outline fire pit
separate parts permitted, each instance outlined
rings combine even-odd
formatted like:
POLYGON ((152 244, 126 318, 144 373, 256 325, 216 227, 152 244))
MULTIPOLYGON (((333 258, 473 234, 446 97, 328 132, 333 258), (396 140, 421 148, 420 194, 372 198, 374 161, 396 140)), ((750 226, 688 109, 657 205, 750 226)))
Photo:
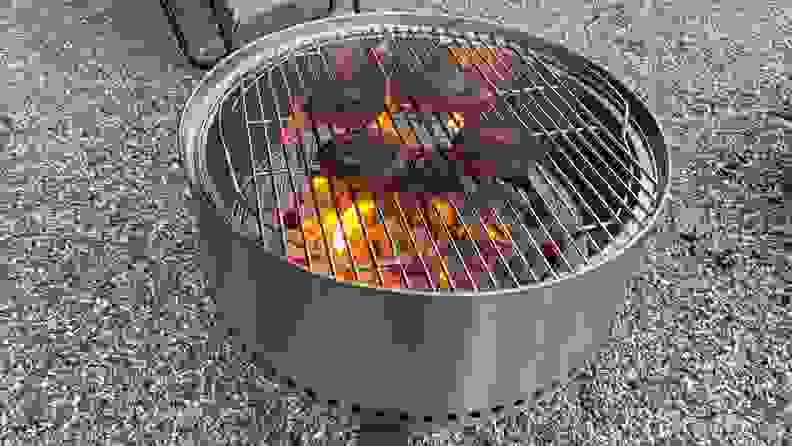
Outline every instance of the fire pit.
POLYGON ((519 407, 551 386, 566 382, 608 337, 609 323, 624 300, 624 283, 641 263, 642 240, 657 219, 668 196, 669 156, 659 125, 640 100, 604 70, 580 56, 514 28, 476 19, 415 12, 378 12, 333 17, 300 25, 259 39, 232 53, 208 73, 187 103, 180 124, 180 148, 198 203, 204 267, 225 319, 281 380, 326 403, 359 416, 364 426, 395 425, 399 434, 478 419, 519 407), (457 87, 437 88, 432 81, 462 78, 457 87), (344 93, 341 86, 357 86, 358 93, 344 93), (346 62, 367 59, 350 71, 346 62), (409 88, 423 77, 429 86, 409 88))

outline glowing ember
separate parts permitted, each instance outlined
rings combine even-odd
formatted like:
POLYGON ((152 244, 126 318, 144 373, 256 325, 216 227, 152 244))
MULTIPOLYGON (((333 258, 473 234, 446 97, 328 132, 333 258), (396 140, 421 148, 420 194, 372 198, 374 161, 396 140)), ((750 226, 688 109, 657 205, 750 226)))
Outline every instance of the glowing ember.
POLYGON ((438 284, 440 288, 445 289, 450 288, 450 283, 448 277, 445 273, 441 271, 440 274, 440 283, 438 284))
POLYGON ((377 122, 383 131, 394 132, 395 128, 393 121, 389 113, 387 112, 381 112, 377 117, 377 122))
POLYGON ((337 256, 343 256, 344 254, 345 247, 343 239, 344 235, 343 236, 342 228, 340 222, 336 226, 334 238, 334 247, 337 256))
POLYGON ((452 112, 447 124, 449 128, 455 128, 460 129, 464 127, 464 117, 462 113, 456 112, 452 112))
POLYGON ((498 238, 499 234, 498 232, 493 225, 489 224, 491 225, 487 225, 487 231, 490 238, 490 239, 495 240, 498 238))
POLYGON ((344 232, 350 240, 357 240, 362 239, 362 227, 358 218, 356 210, 352 207, 348 207, 344 212, 342 216, 343 230, 344 232))

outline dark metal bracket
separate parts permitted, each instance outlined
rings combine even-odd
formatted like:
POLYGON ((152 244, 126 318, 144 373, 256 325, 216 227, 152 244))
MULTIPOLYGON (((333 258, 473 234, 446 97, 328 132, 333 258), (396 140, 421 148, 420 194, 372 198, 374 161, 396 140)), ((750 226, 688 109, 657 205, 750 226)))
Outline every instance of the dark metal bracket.
MULTIPOLYGON (((222 16, 232 14, 225 5, 220 5, 218 0, 209 0, 212 11, 212 20, 214 21, 218 34, 223 39, 225 54, 217 58, 208 60, 199 58, 191 54, 189 48, 189 42, 185 37, 175 11, 169 0, 160 0, 160 4, 169 23, 171 32, 176 39, 181 53, 186 57, 190 65, 197 69, 206 70, 210 69, 236 49, 234 44, 233 35, 238 24, 235 23, 229 27, 227 22, 222 16)), ((329 0, 328 10, 326 15, 312 18, 311 20, 316 20, 330 16, 335 12, 337 6, 335 0, 329 0)), ((356 14, 360 12, 360 0, 353 0, 353 9, 356 14)))

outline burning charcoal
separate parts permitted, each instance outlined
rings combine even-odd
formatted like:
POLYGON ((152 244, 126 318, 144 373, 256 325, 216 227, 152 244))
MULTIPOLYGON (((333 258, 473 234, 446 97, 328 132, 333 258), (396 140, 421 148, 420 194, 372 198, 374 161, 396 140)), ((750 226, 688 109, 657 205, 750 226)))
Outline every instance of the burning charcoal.
POLYGON ((364 114, 381 112, 388 102, 394 112, 402 108, 414 108, 417 103, 419 108, 430 111, 484 111, 494 100, 494 93, 490 91, 490 87, 479 78, 449 62, 447 57, 438 55, 426 60, 420 70, 413 71, 407 68, 415 63, 414 59, 407 59, 408 55, 392 55, 386 47, 378 50, 360 46, 328 49, 334 63, 335 79, 323 79, 311 84, 306 93, 306 111, 311 112, 315 120, 324 125, 335 119, 339 126, 355 127, 354 123, 364 114), (397 77, 390 78, 395 64, 401 67, 397 77))
POLYGON ((383 179, 385 190, 436 193, 461 192, 465 189, 460 178, 463 173, 459 164, 445 159, 438 153, 431 153, 427 158, 412 164, 401 155, 401 146, 394 144, 387 144, 377 141, 377 137, 361 132, 353 136, 352 142, 346 144, 328 143, 319 150, 319 164, 331 170, 333 175, 354 177, 363 176, 383 179))
POLYGON ((457 150, 462 158, 475 167, 470 173, 474 176, 491 177, 496 173, 503 178, 517 178, 526 176, 529 169, 544 158, 547 153, 549 145, 539 143, 532 130, 525 128, 519 120, 510 113, 506 113, 503 119, 498 118, 493 114, 487 121, 483 121, 475 126, 467 125, 461 129, 454 141, 457 150))
POLYGON ((369 140, 369 134, 359 134, 354 136, 352 142, 345 144, 340 144, 331 141, 321 148, 318 154, 318 159, 321 166, 330 168, 333 175, 344 177, 349 176, 380 176, 397 165, 399 146, 390 144, 377 144, 369 140))

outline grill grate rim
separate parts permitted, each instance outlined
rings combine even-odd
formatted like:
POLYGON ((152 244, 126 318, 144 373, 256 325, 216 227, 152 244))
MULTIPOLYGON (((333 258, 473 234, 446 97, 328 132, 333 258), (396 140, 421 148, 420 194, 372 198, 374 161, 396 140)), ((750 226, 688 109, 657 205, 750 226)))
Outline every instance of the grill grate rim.
MULTIPOLYGON (((533 237, 531 230, 522 223, 514 203, 506 201, 515 218, 507 220, 496 211, 494 215, 497 224, 513 224, 532 240, 527 243, 544 268, 545 272, 532 268, 526 258, 528 252, 510 235, 512 257, 507 259, 491 237, 489 241, 495 248, 495 263, 501 270, 496 279, 494 270, 487 265, 478 242, 473 242, 473 257, 478 256, 493 286, 486 289, 502 289, 507 286, 500 282, 510 282, 515 287, 564 277, 590 265, 624 234, 612 231, 616 226, 625 234, 637 232, 643 222, 651 216, 660 193, 656 176, 651 173, 653 163, 637 161, 635 140, 640 137, 632 127, 628 106, 624 102, 620 136, 574 95, 582 90, 579 84, 570 86, 562 71, 555 70, 537 53, 526 54, 521 48, 499 42, 519 56, 519 61, 527 70, 518 74, 515 84, 527 79, 527 86, 498 92, 498 99, 523 123, 528 116, 538 129, 530 136, 554 145, 556 149, 548 154, 548 162, 539 163, 529 184, 532 188, 513 188, 522 200, 517 203, 525 210, 526 205, 537 221, 542 237, 533 237), (547 200, 554 196, 558 198, 555 204, 566 206, 571 214, 576 213, 575 206, 589 209, 577 211, 578 220, 568 226, 559 221, 558 211, 551 212, 554 222, 544 223, 539 215, 542 208, 533 209, 528 193, 543 183, 547 186, 534 202, 543 202, 545 208, 551 207, 547 200), (553 242, 563 246, 557 260, 542 254, 544 243, 553 242), (587 186, 589 193, 600 201, 596 211, 575 185, 575 179, 587 186), (533 280, 520 277, 510 264, 516 257, 526 266, 533 280), (567 126, 559 125, 546 109, 553 109, 557 119, 564 116, 559 100, 567 105, 567 126), (538 105, 533 111, 524 103, 518 102, 522 116, 515 111, 518 107, 505 97, 524 98, 538 105), (609 170, 609 177, 621 182, 620 193, 597 169, 609 170), (594 186, 585 171, 599 175, 599 187, 594 186), (545 124, 536 116, 541 111, 552 125, 545 124), (620 202, 615 207, 603 194, 620 202), (610 213, 610 219, 601 218, 604 210, 610 213), (570 262, 568 255, 577 256, 580 260, 570 262), (529 70, 535 74, 535 79, 528 79, 529 70), (569 198, 569 192, 578 197, 569 198), (629 179, 624 180, 619 172, 629 179)), ((283 66, 299 68, 292 73, 301 76, 299 60, 322 57, 325 75, 332 76, 322 51, 322 44, 314 42, 311 50, 305 49, 280 59, 281 65, 273 65, 246 79, 224 100, 215 122, 223 124, 225 112, 237 113, 231 119, 244 120, 249 142, 249 165, 254 166, 246 176, 236 166, 226 141, 222 141, 228 165, 239 195, 234 204, 234 215, 244 227, 251 227, 258 237, 265 237, 265 231, 280 238, 282 257, 287 253, 287 231, 282 230, 282 223, 272 224, 264 220, 266 215, 277 216, 286 196, 299 190, 307 181, 306 173, 319 167, 317 163, 308 163, 317 148, 310 144, 291 150, 268 150, 270 159, 263 160, 262 153, 254 154, 252 133, 265 132, 265 141, 268 148, 272 145, 270 127, 282 129, 287 115, 283 110, 294 111, 293 104, 278 99, 278 91, 272 86, 274 69, 278 71, 287 90, 292 88, 283 66), (264 107, 262 77, 266 77, 273 93, 275 113, 265 114, 264 107), (250 119, 248 115, 249 96, 258 101, 259 119, 250 119), (261 185, 272 190, 266 207, 261 201, 261 185), (301 165, 296 169, 289 163, 297 163, 301 165), (270 205, 274 198, 275 206, 270 205)), ((376 34, 348 34, 346 38, 379 42, 385 40, 406 46, 417 63, 408 69, 420 68, 421 58, 414 48, 421 48, 416 42, 430 43, 434 50, 442 50, 447 44, 466 45, 462 48, 483 48, 489 51, 498 39, 491 36, 437 36, 437 30, 411 30, 396 27, 376 34)), ((457 245, 452 239, 451 244, 474 291, 480 290, 457 245)), ((424 266, 430 290, 439 291, 430 276, 435 272, 424 266)), ((322 236, 327 251, 326 258, 331 259, 328 233, 322 236)), ((353 257, 345 231, 341 231, 349 258, 353 257)), ((437 120, 441 127, 452 119, 447 115, 437 120)), ((449 277, 448 262, 441 262, 440 268, 449 277)), ((326 128, 324 134, 314 135, 316 139, 330 138, 326 128)), ((335 267, 331 260, 329 275, 336 277, 335 267)), ((408 283, 403 264, 401 274, 404 285, 408 283)), ((432 240, 433 252, 438 253, 437 240, 432 240)), ((455 209, 464 211, 464 207, 450 202, 455 209)), ((495 64, 503 63, 493 51, 495 64)), ((296 88, 305 87, 305 76, 296 88)), ((382 278, 378 268, 378 284, 382 285, 382 278)), ((456 212, 462 217, 472 217, 464 212, 456 212)), ((300 210, 300 221, 304 221, 305 214, 300 210)), ((306 252, 305 258, 310 263, 311 255, 306 252)), ((357 270, 356 262, 352 261, 352 269, 357 270)), ((360 210, 352 206, 360 218, 360 210)), ((492 69, 493 63, 483 60, 492 69)), ((470 240, 470 228, 465 227, 470 240)), ((367 235, 365 242, 371 246, 367 235)), ((372 251, 370 257, 377 259, 372 251)), ((448 125, 443 130, 448 133, 448 125)))

